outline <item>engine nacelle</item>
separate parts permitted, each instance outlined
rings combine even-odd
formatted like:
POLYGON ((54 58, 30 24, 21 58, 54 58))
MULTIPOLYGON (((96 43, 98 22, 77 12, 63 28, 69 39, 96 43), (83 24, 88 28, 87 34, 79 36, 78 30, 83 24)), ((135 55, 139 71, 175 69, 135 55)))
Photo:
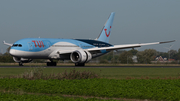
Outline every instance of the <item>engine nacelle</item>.
POLYGON ((13 60, 16 62, 21 63, 19 62, 26 63, 33 61, 31 60, 33 59, 29 59, 23 58, 13 57, 13 60))
POLYGON ((88 51, 81 50, 77 50, 77 51, 72 52, 70 56, 71 61, 75 63, 84 63, 89 62, 92 58, 91 52, 90 54, 88 51))

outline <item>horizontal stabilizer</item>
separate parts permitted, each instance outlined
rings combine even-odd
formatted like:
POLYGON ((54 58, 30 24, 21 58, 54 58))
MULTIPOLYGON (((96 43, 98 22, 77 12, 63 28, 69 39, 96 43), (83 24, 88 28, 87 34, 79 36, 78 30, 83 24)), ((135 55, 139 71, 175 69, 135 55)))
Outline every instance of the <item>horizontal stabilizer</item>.
POLYGON ((12 46, 14 44, 6 43, 4 40, 3 42, 4 44, 10 46, 12 46))

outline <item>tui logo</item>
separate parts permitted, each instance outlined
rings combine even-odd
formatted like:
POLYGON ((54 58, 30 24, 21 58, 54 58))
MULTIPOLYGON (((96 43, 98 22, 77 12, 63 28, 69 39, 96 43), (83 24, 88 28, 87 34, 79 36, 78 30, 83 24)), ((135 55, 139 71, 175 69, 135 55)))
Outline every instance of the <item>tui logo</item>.
MULTIPOLYGON (((104 29, 106 35, 108 38, 110 34, 110 30, 108 34, 107 33, 107 29, 104 29)), ((110 27, 111 29, 111 26, 110 27)))
POLYGON ((32 43, 33 41, 36 48, 38 45, 39 48, 44 47, 44 43, 41 41, 32 40, 32 43))

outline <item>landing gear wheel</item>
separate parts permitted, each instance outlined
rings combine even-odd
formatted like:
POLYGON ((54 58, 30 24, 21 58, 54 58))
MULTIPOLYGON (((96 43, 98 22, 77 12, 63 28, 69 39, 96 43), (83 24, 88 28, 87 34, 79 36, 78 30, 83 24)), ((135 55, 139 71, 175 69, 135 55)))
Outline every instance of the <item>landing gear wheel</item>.
POLYGON ((19 62, 19 66, 23 66, 23 63, 21 62, 19 62))
POLYGON ((55 62, 47 62, 47 66, 56 66, 58 64, 55 62))
POLYGON ((75 66, 85 66, 85 63, 75 63, 75 66))

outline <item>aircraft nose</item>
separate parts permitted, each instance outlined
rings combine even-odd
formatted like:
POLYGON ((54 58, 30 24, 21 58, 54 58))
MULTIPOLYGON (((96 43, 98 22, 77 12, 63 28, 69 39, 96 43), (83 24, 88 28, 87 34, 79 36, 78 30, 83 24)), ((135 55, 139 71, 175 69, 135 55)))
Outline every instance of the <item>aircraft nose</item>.
POLYGON ((13 56, 17 53, 16 52, 14 49, 10 49, 9 53, 13 56))

